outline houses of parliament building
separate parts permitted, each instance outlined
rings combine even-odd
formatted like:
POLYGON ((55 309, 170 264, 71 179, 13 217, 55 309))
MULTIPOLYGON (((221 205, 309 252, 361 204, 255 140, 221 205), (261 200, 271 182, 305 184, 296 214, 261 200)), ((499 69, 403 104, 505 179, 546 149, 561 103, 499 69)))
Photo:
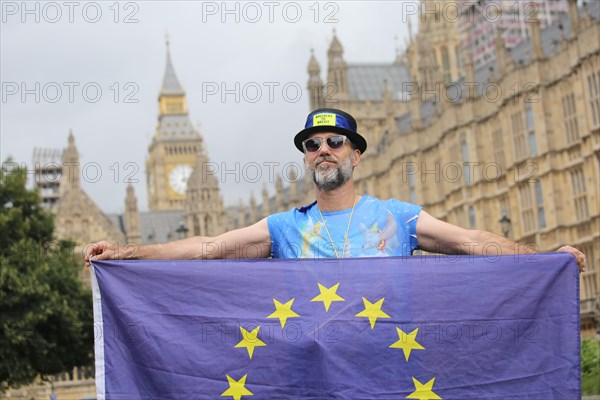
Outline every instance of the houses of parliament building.
MULTIPOLYGON (((328 106, 343 109, 355 117, 370 146, 354 175, 358 191, 384 199, 393 198, 422 205, 433 216, 457 225, 496 232, 546 253, 569 243, 586 254, 588 267, 580 276, 581 336, 597 335, 600 329, 600 40, 600 2, 595 1, 578 8, 576 0, 565 0, 566 11, 543 25, 535 14, 527 23, 527 36, 510 48, 505 45, 505 30, 497 26, 488 39, 493 47, 490 59, 475 65, 471 52, 463 47, 465 30, 434 13, 421 14, 418 30, 392 63, 351 64, 344 61, 343 38, 332 37, 323 69, 316 53, 309 54, 307 87, 311 94, 309 109, 328 106)), ((249 203, 230 208, 224 207, 217 177, 207 176, 203 168, 209 160, 201 135, 190 122, 185 92, 180 85, 167 47, 166 69, 159 95, 159 122, 147 152, 146 177, 149 212, 139 212, 133 187, 126 188, 124 215, 106 215, 81 188, 77 175, 57 186, 40 189, 48 208, 55 214, 56 236, 86 243, 105 239, 125 243, 156 243, 193 235, 211 236, 256 222, 267 215, 313 202, 312 182, 305 179, 276 179, 274 196, 265 188, 260 199, 250 198, 249 203)), ((69 377, 55 384, 55 391, 64 384, 62 399, 80 398, 91 389, 71 384, 69 377)), ((61 153, 63 163, 79 161, 74 133, 69 134, 67 148, 61 153)), ((42 398, 40 389, 26 388, 12 391, 12 398, 42 398)))

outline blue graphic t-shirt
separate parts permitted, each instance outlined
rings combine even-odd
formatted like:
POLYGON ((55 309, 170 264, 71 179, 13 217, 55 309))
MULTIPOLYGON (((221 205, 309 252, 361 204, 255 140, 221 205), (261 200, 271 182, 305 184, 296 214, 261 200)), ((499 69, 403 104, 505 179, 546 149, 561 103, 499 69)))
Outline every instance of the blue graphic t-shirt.
POLYGON ((332 246, 332 241, 340 258, 353 257, 409 256, 418 246, 416 226, 421 207, 393 199, 389 200, 380 200, 364 194, 351 214, 352 209, 330 212, 322 212, 322 219, 316 202, 308 206, 269 216, 267 221, 272 243, 272 258, 332 258, 336 256, 332 246), (344 240, 350 222, 347 244, 344 249, 344 240), (330 238, 324 224, 328 227, 330 238))

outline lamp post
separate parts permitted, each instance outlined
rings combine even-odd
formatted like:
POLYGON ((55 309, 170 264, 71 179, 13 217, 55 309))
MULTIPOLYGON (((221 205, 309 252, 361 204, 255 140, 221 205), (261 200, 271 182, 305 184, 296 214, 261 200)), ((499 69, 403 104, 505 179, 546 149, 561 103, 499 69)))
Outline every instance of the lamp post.
POLYGON ((180 240, 181 239, 185 238, 187 233, 190 230, 184 225, 186 224, 182 221, 181 221, 179 226, 176 230, 176 231, 179 235, 180 240))
POLYGON ((510 219, 505 211, 503 211, 501 217, 499 221, 501 225, 502 232, 505 238, 508 238, 511 228, 511 219, 510 219))

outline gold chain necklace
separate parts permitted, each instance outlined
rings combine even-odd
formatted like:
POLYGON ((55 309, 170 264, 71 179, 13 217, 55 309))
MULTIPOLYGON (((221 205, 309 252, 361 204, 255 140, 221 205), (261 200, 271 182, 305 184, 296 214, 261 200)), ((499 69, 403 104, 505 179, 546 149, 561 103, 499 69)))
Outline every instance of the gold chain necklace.
MULTIPOLYGON (((357 202, 357 198, 355 197, 354 204, 352 208, 346 232, 344 239, 344 244, 342 256, 345 258, 348 239, 349 231, 354 211, 357 202)), ((336 249, 335 245, 333 241, 322 213, 320 209, 317 205, 321 219, 326 230, 328 237, 333 249, 336 258, 340 258, 336 249)))

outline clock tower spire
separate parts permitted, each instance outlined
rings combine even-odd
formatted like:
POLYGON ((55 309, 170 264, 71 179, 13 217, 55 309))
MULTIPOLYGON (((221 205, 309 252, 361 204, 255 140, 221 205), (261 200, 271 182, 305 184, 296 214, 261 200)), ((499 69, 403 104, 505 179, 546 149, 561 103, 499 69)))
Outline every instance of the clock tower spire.
POLYGON ((170 52, 169 39, 167 34, 166 43, 166 66, 162 84, 158 99, 159 103, 159 118, 160 118, 166 115, 179 115, 183 114, 187 115, 187 104, 185 96, 185 92, 180 83, 176 75, 172 62, 170 52))
POLYGON ((196 163, 197 154, 203 153, 203 140, 201 135, 193 126, 189 117, 185 91, 176 75, 171 56, 170 43, 167 35, 166 44, 166 67, 158 97, 158 122, 148 152, 146 163, 146 173, 149 209, 153 211, 172 210, 184 210, 187 185, 187 181, 196 163))

